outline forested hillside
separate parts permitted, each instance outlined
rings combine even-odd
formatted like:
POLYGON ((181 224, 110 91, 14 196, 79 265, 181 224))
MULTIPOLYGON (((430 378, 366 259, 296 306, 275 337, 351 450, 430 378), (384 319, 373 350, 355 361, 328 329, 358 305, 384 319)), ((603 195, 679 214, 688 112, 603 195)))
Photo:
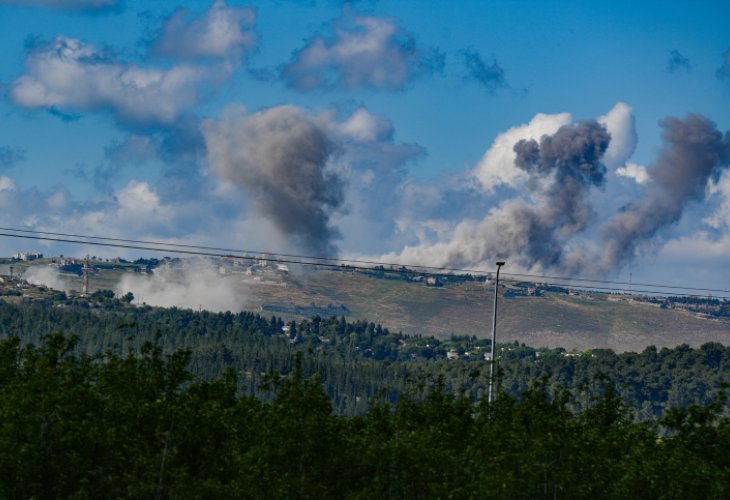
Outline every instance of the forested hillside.
POLYGON ((375 403, 361 417, 336 416, 318 378, 305 378, 297 352, 293 371, 286 377, 268 377, 269 401, 237 395, 236 373, 231 370, 211 381, 191 382, 192 375, 186 370, 191 354, 182 350, 167 356, 151 343, 127 354, 77 355, 74 342, 55 334, 38 347, 22 346, 18 337, 0 342, 0 498, 539 498, 726 498, 730 493, 730 420, 722 414, 722 398, 716 404, 670 410, 659 421, 635 422, 606 383, 598 383, 596 396, 582 412, 570 409, 568 393, 552 392, 539 383, 516 399, 503 394, 492 404, 447 392, 438 378, 402 397, 397 404, 375 403))
MULTIPOLYGON (((286 324, 278 317, 263 317, 254 313, 212 313, 187 310, 129 306, 129 297, 118 299, 110 292, 97 292, 88 299, 39 300, 16 304, 0 302, 0 338, 18 337, 22 343, 41 344, 45 335, 59 333, 79 338, 74 353, 93 356, 106 352, 122 355, 131 350, 139 350, 144 343, 152 342, 167 354, 182 348, 190 351, 190 370, 196 380, 213 380, 231 368, 237 375, 238 393, 266 399, 270 396, 263 383, 270 373, 290 374, 295 353, 302 353, 302 369, 305 376, 318 374, 337 414, 363 414, 377 398, 394 404, 401 395, 438 376, 442 376, 447 390, 475 401, 482 396, 487 383, 489 340, 464 337, 446 339, 401 335, 369 321, 348 322, 343 318, 312 318, 305 321, 286 324)), ((642 353, 615 353, 609 350, 570 352, 560 349, 536 349, 515 343, 497 345, 500 391, 518 398, 532 383, 544 381, 547 390, 566 389, 572 395, 566 404, 578 410, 585 408, 593 395, 597 378, 603 378, 613 383, 620 398, 641 420, 662 416, 668 408, 707 403, 713 399, 722 384, 730 381, 730 348, 717 344, 706 344, 698 349, 681 346, 671 349, 646 348, 642 353)))

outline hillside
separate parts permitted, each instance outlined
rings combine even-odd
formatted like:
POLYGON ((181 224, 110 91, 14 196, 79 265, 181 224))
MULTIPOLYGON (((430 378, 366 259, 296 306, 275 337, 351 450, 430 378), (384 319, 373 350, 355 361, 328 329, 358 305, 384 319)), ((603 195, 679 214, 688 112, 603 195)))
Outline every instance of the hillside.
MULTIPOLYGON (((160 290, 171 283, 183 287, 181 295, 188 294, 188 308, 198 306, 194 293, 212 294, 219 286, 228 299, 219 309, 249 310, 299 320, 313 316, 344 316, 351 321, 366 319, 407 334, 432 335, 443 338, 455 334, 487 338, 491 333, 493 287, 477 281, 444 282, 435 287, 424 283, 348 271, 310 270, 291 269, 281 273, 274 268, 248 269, 233 267, 224 262, 204 285, 202 293, 189 282, 196 280, 195 273, 166 278, 166 282, 157 284, 160 290)), ((572 351, 607 347, 618 352, 643 350, 646 346, 669 347, 685 344, 697 347, 708 341, 730 344, 730 318, 712 316, 682 309, 664 308, 641 297, 584 292, 579 295, 569 295, 563 291, 545 291, 542 296, 510 296, 506 292, 515 285, 509 283, 501 292, 498 315, 498 341, 515 341, 535 347, 562 347, 572 351)), ((159 268, 147 274, 148 265, 130 263, 115 265, 95 263, 90 282, 90 290, 103 289, 119 290, 122 278, 133 276, 137 283, 154 280, 161 274, 159 268)), ((48 285, 79 290, 82 278, 73 272, 54 272, 48 285)), ((16 273, 28 274, 31 269, 48 269, 49 259, 37 262, 16 264, 16 273)), ((132 287, 138 302, 158 303, 159 296, 141 294, 132 287)), ((7 273, 7 266, 0 266, 0 273, 7 273)))

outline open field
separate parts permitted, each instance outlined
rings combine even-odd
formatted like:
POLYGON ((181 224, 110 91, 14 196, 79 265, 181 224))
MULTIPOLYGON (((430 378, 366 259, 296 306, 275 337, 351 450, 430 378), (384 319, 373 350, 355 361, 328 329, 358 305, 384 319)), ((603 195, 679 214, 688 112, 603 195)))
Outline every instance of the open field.
MULTIPOLYGON (((275 315, 300 320, 309 315, 300 311, 315 310, 343 310, 350 320, 365 319, 404 333, 444 337, 452 334, 485 337, 491 334, 493 287, 476 282, 458 283, 436 288, 419 283, 373 277, 353 272, 314 270, 282 275, 275 280, 266 279, 255 282, 241 274, 231 274, 220 277, 220 283, 233 291, 241 310, 261 310, 263 315, 275 315), (276 313, 262 310, 263 305, 276 308, 276 313)), ((726 318, 712 318, 682 310, 662 309, 654 305, 632 301, 630 296, 619 296, 596 293, 577 296, 549 292, 541 297, 500 297, 498 316, 498 340, 503 341, 518 341, 534 347, 563 347, 567 349, 611 348, 616 351, 640 351, 649 345, 670 347, 685 343, 695 347, 710 341, 730 344, 730 321, 726 318)), ((90 280, 90 289, 116 289, 121 277, 135 270, 130 268, 99 270, 90 280)), ((82 277, 68 273, 56 273, 57 277, 66 289, 81 289, 82 277)), ((25 271, 31 264, 15 265, 16 273, 25 271)), ((6 266, 0 266, 0 274, 7 274, 6 266)), ((44 266, 46 262, 31 265, 44 266)))
MULTIPOLYGON (((707 318, 685 311, 659 308, 653 305, 626 300, 618 301, 605 293, 578 297, 549 293, 543 297, 500 298, 498 314, 498 332, 500 341, 518 341, 532 346, 563 347, 567 349, 609 348, 619 351, 639 351, 650 345, 670 347, 685 343, 696 347, 708 341, 730 344, 730 322, 726 319, 707 318)), ((287 301, 296 304, 344 303, 352 312, 351 317, 367 319, 407 333, 442 336, 453 334, 485 337, 491 334, 493 288, 484 288, 482 284, 470 283, 434 288, 415 283, 378 279, 357 274, 322 272, 313 274, 283 289, 257 289, 253 295, 263 302, 287 301)))

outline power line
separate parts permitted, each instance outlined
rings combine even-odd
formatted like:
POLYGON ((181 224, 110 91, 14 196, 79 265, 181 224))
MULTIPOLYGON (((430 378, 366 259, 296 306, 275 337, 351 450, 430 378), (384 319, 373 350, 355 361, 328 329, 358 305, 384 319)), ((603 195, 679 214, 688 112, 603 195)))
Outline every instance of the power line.
MULTIPOLYGON (((270 260, 275 259, 299 259, 340 264, 364 264, 388 267, 402 271, 406 269, 403 264, 379 261, 340 258, 258 251, 251 250, 183 244, 179 243, 161 242, 97 236, 0 227, 0 230, 34 234, 38 234, 69 237, 103 241, 112 241, 148 245, 165 246, 160 251, 172 251, 171 248, 182 248, 265 256, 270 260)), ((590 278, 522 273, 503 273, 503 275, 515 278, 529 278, 543 280, 560 280, 573 282, 592 283, 614 285, 639 286, 670 290, 688 290, 712 293, 721 293, 730 294, 730 289, 718 289, 650 283, 640 283, 590 278)), ((426 270, 432 273, 454 273, 483 275, 489 271, 466 268, 419 265, 410 265, 408 270, 426 270)), ((564 285, 588 288, 588 285, 564 285)), ((83 242, 89 244, 93 242, 83 242)))
MULTIPOLYGON (((422 268, 428 270, 428 274, 446 278, 453 277, 455 272, 483 276, 491 273, 491 271, 458 268, 414 265, 408 268, 402 265, 384 262, 286 254, 181 244, 73 234, 38 231, 0 227, 0 230, 26 233, 16 234, 0 232, 0 236, 65 243, 84 244, 96 246, 162 252, 209 257, 244 259, 259 261, 265 260, 282 264, 294 264, 314 266, 344 270, 396 272, 411 274, 423 274, 422 268), (392 269, 382 269, 358 265, 353 265, 348 263, 388 266, 392 269), (226 251, 230 253, 224 254, 206 250, 226 251), (48 235, 48 236, 33 236, 28 233, 48 235), (49 236, 64 236, 55 238, 49 236)), ((628 285, 627 282, 569 277, 514 273, 505 273, 506 276, 570 281, 574 283, 561 283, 549 282, 552 286, 569 287, 606 291, 625 292, 622 288, 578 284, 574 282, 628 285)), ((637 293, 644 293, 699 297, 712 297, 712 295, 674 292, 667 290, 688 290, 730 294, 730 290, 641 283, 633 283, 633 286, 640 286, 663 290, 632 290, 637 293)), ((716 298, 730 298, 726 296, 715 295, 716 298)), ((518 281, 511 278, 511 282, 518 281)))
MULTIPOLYGON (((26 233, 89 239, 94 240, 133 243, 179 248, 187 248, 192 249, 266 256, 272 256, 278 258, 289 258, 338 263, 347 263, 364 264, 386 266, 394 268, 404 267, 404 264, 391 263, 379 261, 316 256, 297 254, 291 254, 220 247, 214 247, 155 241, 117 238, 42 231, 0 227, 0 230, 26 233)), ((488 273, 489 271, 460 268, 419 265, 411 265, 412 268, 424 269, 438 271, 480 274, 488 273)))
MULTIPOLYGON (((381 269, 362 266, 347 265, 337 259, 327 259, 335 262, 320 262, 290 258, 281 258, 275 254, 266 254, 259 251, 258 256, 227 254, 188 249, 170 248, 163 244, 156 246, 146 246, 134 244, 108 243, 101 241, 87 241, 64 238, 54 238, 46 236, 34 236, 26 234, 20 235, 0 232, 0 236, 5 236, 18 238, 66 243, 84 244, 96 246, 131 249, 150 251, 165 252, 198 256, 239 259, 244 260, 269 261, 284 264, 296 264, 350 270, 381 271, 381 269)), ((413 274, 422 274, 422 272, 410 269, 405 268, 401 269, 383 269, 387 272, 403 272, 413 274)), ((439 276, 448 277, 454 275, 445 273, 429 273, 439 276)), ((483 270, 480 274, 487 274, 483 270)), ((240 253, 244 251, 236 250, 240 253)))
POLYGON ((638 286, 667 289, 675 289, 712 292, 725 293, 730 293, 730 289, 715 289, 686 286, 677 286, 662 284, 656 284, 635 282, 617 281, 595 279, 575 277, 568 277, 544 275, 517 273, 504 273, 504 275, 516 277, 551 279, 556 279, 568 281, 578 281, 588 283, 613 284, 619 285, 638 286))

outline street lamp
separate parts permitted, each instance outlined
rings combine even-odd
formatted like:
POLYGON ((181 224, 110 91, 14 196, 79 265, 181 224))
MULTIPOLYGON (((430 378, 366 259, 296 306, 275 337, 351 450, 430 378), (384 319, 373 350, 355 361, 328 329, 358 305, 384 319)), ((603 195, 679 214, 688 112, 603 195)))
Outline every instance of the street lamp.
POLYGON ((497 304, 500 268, 506 263, 504 261, 496 262, 497 268, 494 299, 493 319, 491 343, 490 366, 489 386, 488 393, 488 403, 492 403, 494 401, 493 394, 494 374, 495 356, 496 333, 497 315, 497 304))

